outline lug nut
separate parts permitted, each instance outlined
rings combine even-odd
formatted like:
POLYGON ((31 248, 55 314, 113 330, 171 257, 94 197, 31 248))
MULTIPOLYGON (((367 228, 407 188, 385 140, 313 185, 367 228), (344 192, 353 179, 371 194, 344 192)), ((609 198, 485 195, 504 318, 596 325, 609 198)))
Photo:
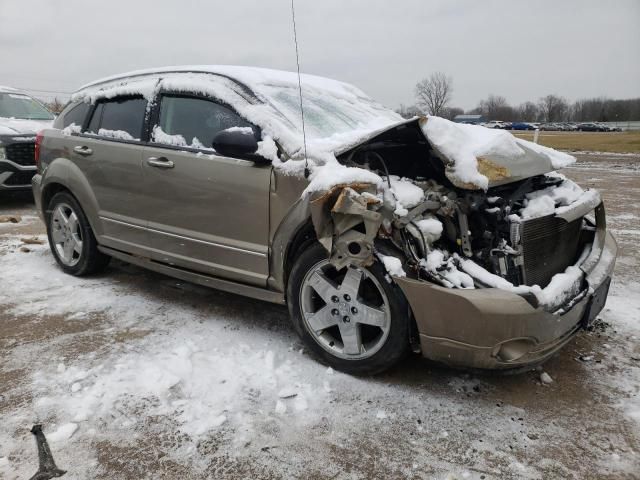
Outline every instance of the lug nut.
POLYGON ((352 307, 351 308, 351 313, 353 314, 357 314, 358 312, 357 308, 354 306, 352 307))
POLYGON ((344 300, 348 302, 352 299, 351 298, 350 295, 346 294, 344 296, 344 300))
POLYGON ((331 314, 335 316, 339 315, 339 313, 338 309, 332 309, 331 312, 331 314))
POLYGON ((332 302, 337 303, 339 302, 339 297, 335 295, 334 294, 331 298, 332 302))
POLYGON ((349 316, 345 316, 344 315, 343 320, 345 323, 349 323, 350 322, 350 318, 349 316))

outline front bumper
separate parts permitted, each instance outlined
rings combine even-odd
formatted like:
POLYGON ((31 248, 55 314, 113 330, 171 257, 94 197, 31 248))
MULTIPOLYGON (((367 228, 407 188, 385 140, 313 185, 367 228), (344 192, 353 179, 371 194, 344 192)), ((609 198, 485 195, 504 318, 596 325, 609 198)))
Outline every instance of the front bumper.
POLYGON ((604 229, 604 209, 601 204, 596 211, 598 226, 589 256, 581 265, 588 287, 574 301, 570 307, 555 313, 546 312, 542 307, 535 308, 521 296, 507 291, 494 288, 468 290, 445 288, 419 280, 404 278, 395 278, 408 300, 416 320, 423 357, 451 365, 474 368, 493 369, 510 369, 532 366, 543 362, 564 346, 587 321, 594 318, 604 306, 610 280, 615 264, 617 245, 614 238, 604 229))
POLYGON ((26 166, 20 165, 8 159, 0 160, 0 191, 5 190, 5 191, 28 190, 31 188, 31 180, 36 171, 36 166, 26 166))
POLYGON ((31 180, 37 169, 33 157, 33 146, 35 139, 33 135, 27 135, 18 134, 14 135, 0 135, 0 145, 3 149, 3 155, 0 155, 0 191, 30 190, 31 186, 31 180))

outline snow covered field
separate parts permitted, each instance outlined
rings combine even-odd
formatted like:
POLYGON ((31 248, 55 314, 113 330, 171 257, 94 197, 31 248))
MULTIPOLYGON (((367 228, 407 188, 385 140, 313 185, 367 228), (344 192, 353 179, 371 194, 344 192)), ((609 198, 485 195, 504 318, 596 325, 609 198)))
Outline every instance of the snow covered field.
POLYGON ((453 371, 413 357, 386 375, 368 379, 351 377, 328 369, 311 358, 293 333, 285 308, 187 284, 115 261, 103 276, 76 280, 57 269, 46 245, 25 245, 20 239, 45 232, 27 199, 0 199, 0 214, 27 215, 21 223, 0 225, 0 479, 28 479, 39 467, 35 442, 28 429, 41 422, 58 466, 68 471, 64 478, 486 478, 638 478, 640 470, 640 282, 636 276, 640 265, 640 171, 636 168, 614 168, 615 162, 638 166, 639 159, 601 160, 592 156, 564 172, 582 185, 600 189, 607 204, 608 222, 621 247, 611 296, 595 330, 582 333, 543 368, 552 383, 540 371, 508 376, 453 371))

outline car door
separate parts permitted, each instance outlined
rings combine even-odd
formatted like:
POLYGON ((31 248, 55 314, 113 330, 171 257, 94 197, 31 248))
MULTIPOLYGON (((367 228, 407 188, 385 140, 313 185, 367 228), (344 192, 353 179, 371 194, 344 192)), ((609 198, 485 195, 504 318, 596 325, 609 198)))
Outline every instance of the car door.
POLYGON ((166 94, 159 96, 155 112, 155 123, 148 147, 144 151, 143 169, 148 221, 154 260, 232 280, 265 287, 268 275, 269 190, 271 175, 271 164, 221 155, 211 148, 213 138, 218 132, 234 127, 253 130, 258 135, 258 128, 252 125, 227 106, 204 97, 166 94))
POLYGON ((144 146, 145 119, 147 115, 147 102, 143 97, 128 96, 99 101, 92 110, 91 115, 81 134, 73 137, 72 155, 76 164, 80 167, 89 183, 98 205, 99 227, 97 231, 98 241, 103 245, 136 254, 148 254, 150 244, 140 200, 142 180, 142 162, 144 146))

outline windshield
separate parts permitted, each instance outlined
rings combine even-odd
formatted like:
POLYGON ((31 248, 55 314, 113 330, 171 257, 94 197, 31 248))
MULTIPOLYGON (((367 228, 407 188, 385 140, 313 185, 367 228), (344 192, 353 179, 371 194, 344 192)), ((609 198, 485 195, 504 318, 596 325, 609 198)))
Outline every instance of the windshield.
POLYGON ((54 117, 45 107, 34 99, 25 94, 15 93, 0 92, 0 117, 21 119, 38 120, 52 120, 54 117))
MULTIPOLYGON (((403 120, 401 116, 389 109, 377 103, 370 98, 362 95, 338 95, 331 91, 303 85, 303 103, 306 137, 313 139, 322 139, 356 130, 375 129, 396 123, 403 120)), ((270 101, 284 116, 301 130, 300 98, 297 86, 278 86, 263 85, 260 92, 268 97, 270 101)))

